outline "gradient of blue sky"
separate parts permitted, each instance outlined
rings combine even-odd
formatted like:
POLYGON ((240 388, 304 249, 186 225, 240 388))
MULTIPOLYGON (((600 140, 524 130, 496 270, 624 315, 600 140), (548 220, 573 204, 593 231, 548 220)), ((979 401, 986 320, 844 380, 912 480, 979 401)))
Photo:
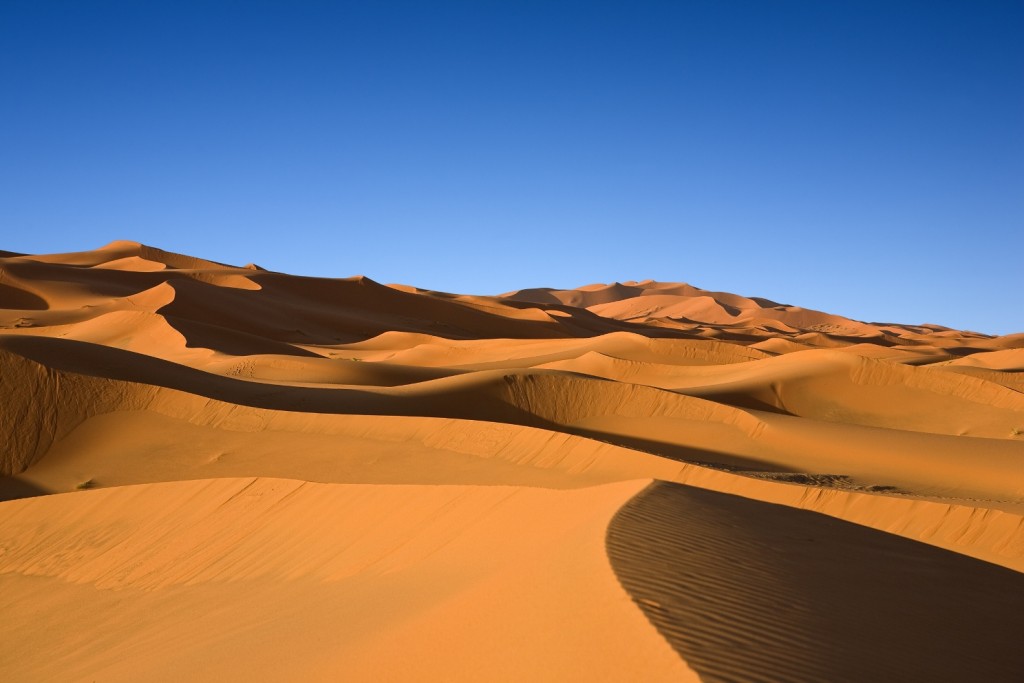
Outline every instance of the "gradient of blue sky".
POLYGON ((0 11, 0 249, 39 253, 93 248, 114 239, 131 239, 196 256, 302 274, 344 276, 361 273, 382 281, 470 293, 651 278, 761 296, 863 319, 937 323, 995 333, 1024 331, 1024 2, 929 1, 452 2, 66 2, 3 0, 0 11))

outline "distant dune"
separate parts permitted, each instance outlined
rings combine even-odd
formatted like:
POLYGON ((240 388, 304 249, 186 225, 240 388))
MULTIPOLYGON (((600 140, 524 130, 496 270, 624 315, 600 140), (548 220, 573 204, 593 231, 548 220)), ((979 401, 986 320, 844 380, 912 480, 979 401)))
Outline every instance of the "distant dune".
POLYGON ((115 242, 94 251, 47 255, 0 254, 0 635, 0 681, 338 681, 755 681, 1017 681, 1024 666, 1018 635, 1024 626, 1024 333, 997 337, 929 325, 864 322, 773 301, 654 281, 591 285, 572 290, 525 289, 495 297, 443 293, 355 278, 311 278, 216 263, 131 242, 115 242))

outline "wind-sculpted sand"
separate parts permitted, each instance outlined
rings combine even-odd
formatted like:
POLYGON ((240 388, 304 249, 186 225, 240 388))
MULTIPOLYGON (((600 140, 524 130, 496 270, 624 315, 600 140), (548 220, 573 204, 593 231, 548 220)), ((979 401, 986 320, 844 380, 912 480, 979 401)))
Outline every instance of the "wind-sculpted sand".
POLYGON ((863 322, 761 299, 648 281, 482 296, 441 293, 358 278, 322 280, 221 264, 118 241, 91 252, 0 257, 0 637, 0 681, 210 680, 1015 681, 1024 667, 1017 642, 1024 597, 1024 334, 995 337, 936 326, 863 322))

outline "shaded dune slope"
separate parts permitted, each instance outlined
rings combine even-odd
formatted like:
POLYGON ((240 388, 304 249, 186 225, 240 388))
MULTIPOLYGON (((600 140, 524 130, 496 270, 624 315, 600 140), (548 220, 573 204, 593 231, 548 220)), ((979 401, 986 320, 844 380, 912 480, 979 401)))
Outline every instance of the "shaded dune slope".
POLYGON ((623 507, 610 525, 607 540, 611 562, 622 583, 655 626, 706 682, 770 680, 816 682, 1014 680, 1024 668, 1024 653, 1016 645, 1017 635, 1024 626, 1024 575, 952 553, 812 513, 665 482, 654 484, 623 507))

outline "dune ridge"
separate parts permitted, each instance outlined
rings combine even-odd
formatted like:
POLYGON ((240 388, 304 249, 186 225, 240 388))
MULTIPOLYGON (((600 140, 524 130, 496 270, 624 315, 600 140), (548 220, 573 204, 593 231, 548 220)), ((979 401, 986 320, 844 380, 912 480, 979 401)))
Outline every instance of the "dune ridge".
POLYGON ((749 680, 844 681, 1012 680, 1024 665, 1024 656, 1013 643, 1024 616, 1020 574, 930 548, 926 550, 903 539, 826 517, 660 481, 622 507, 608 529, 608 545, 613 567, 644 613, 705 681, 749 680), (988 626, 993 619, 1008 627, 993 635, 988 626), (855 602, 835 591, 836 585, 856 596, 855 602), (846 643, 842 649, 821 646, 835 641, 846 643), (657 568, 673 566, 671 577, 657 568))
POLYGON ((590 285, 575 290, 529 289, 498 296, 454 294, 352 278, 309 278, 220 263, 122 240, 92 251, 45 255, 0 253, 0 572, 9 656, 0 658, 4 680, 274 679, 425 680, 867 680, 873 670, 904 680, 1003 680, 1020 665, 1011 639, 1024 583, 1024 334, 996 337, 932 325, 870 323, 763 299, 651 281, 590 285), (89 628, 96 613, 113 625, 102 635, 89 628))

